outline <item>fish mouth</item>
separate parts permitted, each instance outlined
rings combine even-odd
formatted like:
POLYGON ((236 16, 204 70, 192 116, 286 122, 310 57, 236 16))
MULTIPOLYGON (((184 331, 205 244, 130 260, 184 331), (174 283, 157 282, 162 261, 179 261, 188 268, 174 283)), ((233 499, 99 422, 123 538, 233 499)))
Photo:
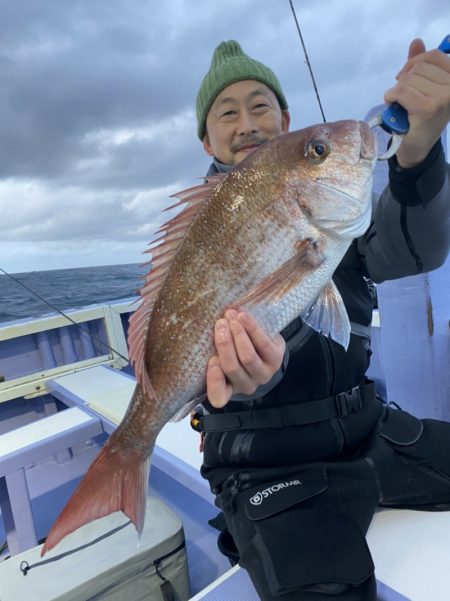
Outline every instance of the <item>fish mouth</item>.
POLYGON ((367 122, 360 122, 360 158, 367 160, 372 161, 377 158, 377 142, 376 138, 367 122))

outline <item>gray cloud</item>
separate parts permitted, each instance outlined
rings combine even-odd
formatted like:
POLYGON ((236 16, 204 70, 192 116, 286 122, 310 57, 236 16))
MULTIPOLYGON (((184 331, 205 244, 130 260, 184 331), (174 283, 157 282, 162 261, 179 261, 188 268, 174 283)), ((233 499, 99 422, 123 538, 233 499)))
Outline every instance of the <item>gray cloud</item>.
MULTIPOLYGON (((130 0, 50 0, 38 3, 33 0, 1 2, 0 71, 0 209, 6 228, 2 237, 10 243, 83 240, 147 241, 151 227, 161 221, 159 212, 174 185, 188 186, 204 173, 209 163, 196 137, 194 102, 198 86, 209 66, 213 49, 223 39, 238 38, 246 52, 271 66, 279 77, 291 107, 293 129, 321 120, 288 2, 260 0, 229 0, 225 3, 196 0, 158 2, 130 0)), ((422 34, 429 45, 437 44, 444 34, 442 20, 446 5, 443 0, 391 2, 362 3, 358 0, 319 2, 298 0, 294 2, 328 120, 363 117, 369 108, 380 102, 406 55, 409 40, 422 34)))

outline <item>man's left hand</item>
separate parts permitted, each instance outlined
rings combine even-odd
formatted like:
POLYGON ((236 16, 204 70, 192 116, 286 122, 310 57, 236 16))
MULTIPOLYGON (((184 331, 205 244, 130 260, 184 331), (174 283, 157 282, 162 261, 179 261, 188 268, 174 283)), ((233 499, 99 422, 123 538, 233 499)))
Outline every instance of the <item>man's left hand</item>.
POLYGON ((206 374, 207 394, 210 403, 217 408, 222 408, 227 404, 233 394, 252 394, 259 386, 267 383, 280 368, 283 361, 286 345, 281 335, 277 335, 274 339, 269 338, 259 324, 246 312, 231 309, 226 311, 224 318, 219 319, 215 325, 214 340, 217 352, 209 361, 206 374))

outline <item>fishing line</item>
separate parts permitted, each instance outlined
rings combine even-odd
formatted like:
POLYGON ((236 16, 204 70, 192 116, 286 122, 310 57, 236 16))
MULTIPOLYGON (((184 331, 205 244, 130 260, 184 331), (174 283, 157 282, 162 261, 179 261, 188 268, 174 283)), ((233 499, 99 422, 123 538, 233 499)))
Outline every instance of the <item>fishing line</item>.
POLYGON ((91 338, 99 343, 108 349, 112 351, 118 356, 123 359, 128 363, 130 360, 99 337, 92 333, 88 330, 75 321, 61 310, 52 304, 44 298, 21 281, 10 274, 0 267, 0 271, 5 275, 25 289, 44 303, 48 306, 53 310, 62 316, 91 338))
POLYGON ((302 35, 299 24, 293 4, 292 0, 289 0, 290 5, 295 21, 300 40, 303 50, 307 65, 309 70, 313 85, 316 95, 320 110, 324 123, 326 123, 326 120, 320 97, 313 73, 312 69, 302 35))

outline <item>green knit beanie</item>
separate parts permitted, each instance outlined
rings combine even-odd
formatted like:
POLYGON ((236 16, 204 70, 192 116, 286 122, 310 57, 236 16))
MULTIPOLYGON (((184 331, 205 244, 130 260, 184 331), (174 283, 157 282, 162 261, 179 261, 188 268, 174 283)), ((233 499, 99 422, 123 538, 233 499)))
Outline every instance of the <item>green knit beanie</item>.
POLYGON ((219 93, 230 84, 243 80, 254 80, 264 83, 276 94, 282 110, 287 109, 288 105, 278 80, 272 70, 260 62, 253 59, 243 52, 238 42, 231 40, 222 43, 215 49, 210 68, 203 80, 196 99, 197 126, 198 137, 202 140, 205 134, 205 125, 207 116, 212 104, 219 93))

